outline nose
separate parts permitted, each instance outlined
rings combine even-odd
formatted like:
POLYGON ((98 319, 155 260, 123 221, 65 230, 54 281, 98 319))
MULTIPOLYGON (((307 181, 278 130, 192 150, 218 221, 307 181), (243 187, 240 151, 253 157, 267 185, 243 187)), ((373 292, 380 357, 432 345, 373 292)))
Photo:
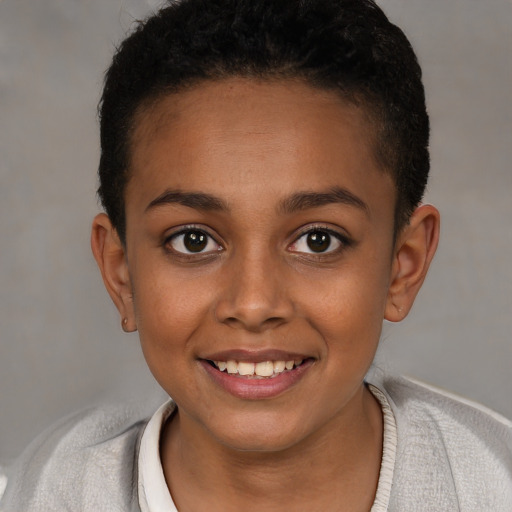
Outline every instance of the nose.
POLYGON ((268 254, 259 254, 261 255, 245 256, 241 255, 240 258, 227 264, 226 272, 223 273, 222 293, 216 305, 215 312, 216 320, 233 328, 244 329, 251 332, 260 332, 277 327, 288 322, 293 314, 293 304, 289 296, 289 288, 286 282, 286 273, 279 263, 268 254))

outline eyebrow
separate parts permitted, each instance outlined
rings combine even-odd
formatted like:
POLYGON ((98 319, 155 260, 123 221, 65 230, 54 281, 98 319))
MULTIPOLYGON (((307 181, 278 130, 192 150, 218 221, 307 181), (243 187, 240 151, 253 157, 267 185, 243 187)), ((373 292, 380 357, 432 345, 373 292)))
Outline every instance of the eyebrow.
POLYGON ((331 204, 342 204, 355 207, 369 214, 369 207, 363 200, 346 189, 339 187, 334 187, 325 192, 299 192, 282 201, 280 205, 279 210, 287 214, 328 205, 331 204))
POLYGON ((145 212, 162 205, 171 204, 178 204, 199 210, 214 211, 228 211, 229 209, 227 204, 221 199, 205 193, 195 192, 184 192, 176 190, 168 190, 150 202, 146 208, 145 212))
MULTIPOLYGON (((361 199, 346 189, 339 187, 334 187, 325 192, 298 192, 285 199, 279 204, 278 211, 287 214, 332 204, 343 204, 355 207, 363 211, 368 214, 369 210, 368 205, 361 199)), ((199 210, 212 211, 230 211, 226 202, 219 198, 209 194, 197 192, 184 192, 176 190, 168 190, 149 203, 144 212, 146 212, 156 207, 169 204, 178 204, 199 210)))

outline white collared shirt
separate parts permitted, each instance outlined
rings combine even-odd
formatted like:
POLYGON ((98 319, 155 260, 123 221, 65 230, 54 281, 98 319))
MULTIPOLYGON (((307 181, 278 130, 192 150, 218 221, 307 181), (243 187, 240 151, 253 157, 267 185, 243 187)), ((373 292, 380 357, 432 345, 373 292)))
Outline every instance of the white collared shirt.
MULTIPOLYGON (((139 504, 142 512, 178 512, 166 483, 159 451, 161 433, 163 426, 176 407, 174 403, 170 400, 159 408, 149 421, 142 436, 141 441, 138 462, 138 482, 139 504)), ((373 385, 369 385, 370 390, 380 404, 383 412, 384 433, 383 440, 383 453, 376 496, 370 512, 387 512, 392 484, 396 453, 397 438, 395 418, 385 395, 373 385)))

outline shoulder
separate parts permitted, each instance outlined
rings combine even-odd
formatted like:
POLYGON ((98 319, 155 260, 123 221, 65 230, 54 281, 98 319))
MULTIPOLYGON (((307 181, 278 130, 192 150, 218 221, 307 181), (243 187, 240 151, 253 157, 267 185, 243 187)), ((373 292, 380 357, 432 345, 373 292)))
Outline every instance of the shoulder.
POLYGON ((431 386, 400 377, 386 377, 378 386, 387 396, 396 419, 397 433, 397 454, 395 466, 394 495, 398 501, 414 496, 422 505, 414 510, 428 510, 428 503, 437 502, 436 509, 470 511, 477 510, 512 511, 512 422, 482 406, 431 386))
POLYGON ((136 458, 139 439, 147 420, 147 414, 137 406, 123 404, 98 407, 77 413, 64 419, 34 440, 15 463, 7 469, 5 494, 0 502, 0 512, 7 512, 23 510, 28 512, 74 510, 88 511, 99 510, 132 510, 136 499, 136 458))
MULTIPOLYGON (((399 377, 387 377, 382 380, 382 387, 390 399, 395 412, 400 416, 406 416, 409 426, 425 427, 425 423, 439 427, 457 427, 457 437, 460 437, 462 430, 469 435, 474 434, 480 436, 489 437, 489 441, 495 440, 499 442, 511 443, 512 421, 480 404, 427 384, 409 378, 399 377)), ((449 428, 441 428, 441 433, 449 437, 454 432, 449 428)))

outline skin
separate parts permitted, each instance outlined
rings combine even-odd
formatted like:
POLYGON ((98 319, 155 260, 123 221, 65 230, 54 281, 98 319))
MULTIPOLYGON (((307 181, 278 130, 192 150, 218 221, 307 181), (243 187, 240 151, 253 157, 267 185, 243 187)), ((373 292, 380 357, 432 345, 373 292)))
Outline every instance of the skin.
POLYGON ((400 322, 410 309, 436 249, 440 217, 434 206, 421 205, 393 243, 395 186, 390 174, 379 168, 373 155, 371 127, 363 113, 331 92, 319 91, 297 81, 266 82, 232 79, 204 84, 161 99, 138 114, 132 145, 131 176, 125 191, 127 228, 126 244, 121 243, 107 216, 100 213, 93 222, 92 247, 107 288, 129 330, 138 329, 144 354, 154 377, 178 404, 178 413, 163 427, 161 455, 166 480, 179 511, 369 510, 376 492, 382 449, 382 416, 380 407, 362 382, 377 349, 383 319, 400 322), (275 396, 260 398, 235 396, 217 383, 203 364, 213 353, 240 349, 254 357, 263 351, 278 350, 305 356, 309 364, 298 379, 275 396), (208 242, 204 252, 187 254, 179 234, 185 229, 205 232, 208 242), (332 237, 327 249, 319 254, 309 249, 307 233, 317 230, 332 237), (210 202, 198 201, 192 194, 207 194, 210 202))

